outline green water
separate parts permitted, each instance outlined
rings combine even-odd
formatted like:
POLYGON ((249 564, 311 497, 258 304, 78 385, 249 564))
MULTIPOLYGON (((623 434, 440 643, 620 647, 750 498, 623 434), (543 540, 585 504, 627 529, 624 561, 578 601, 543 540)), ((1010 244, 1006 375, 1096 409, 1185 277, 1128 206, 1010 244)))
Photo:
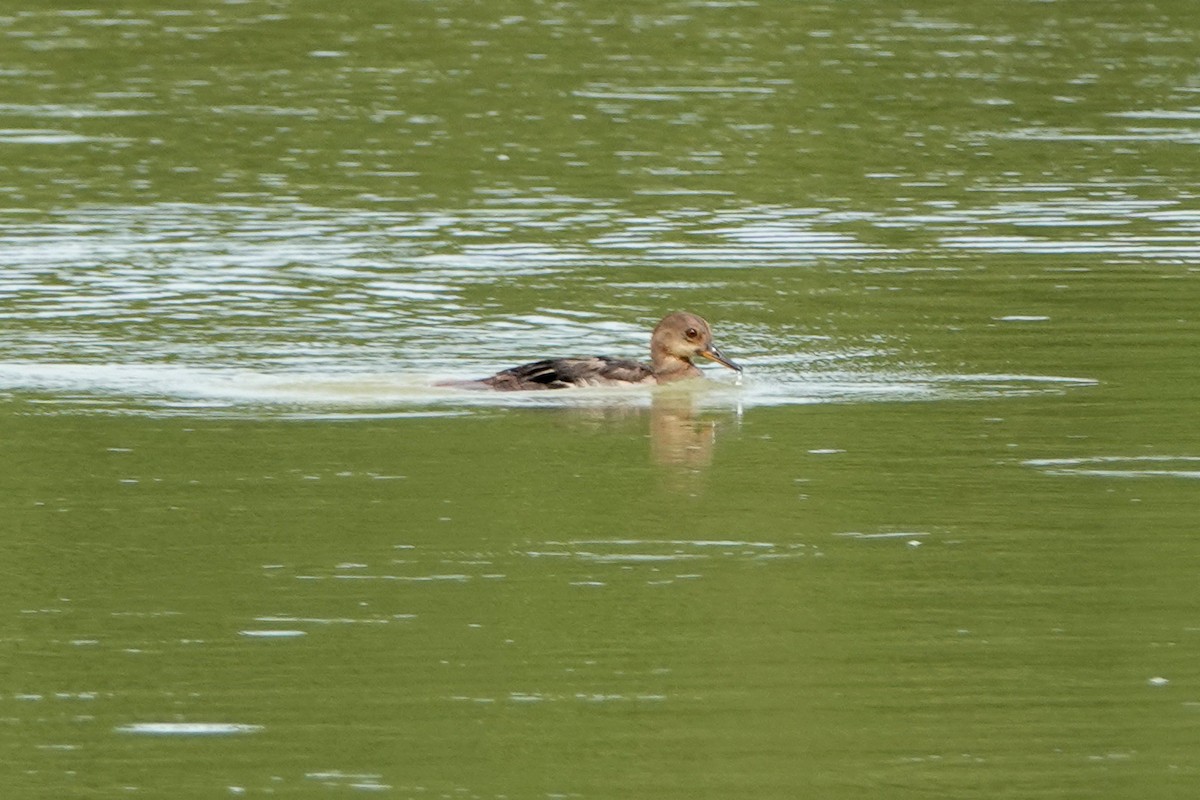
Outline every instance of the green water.
POLYGON ((1150 3, 380 3, 29 4, 0 13, 0 771, 3 798, 383 795, 404 798, 1194 798, 1200 789, 1200 434, 1195 423, 1200 374, 1200 75, 1193 3, 1150 3), (491 396, 435 386, 551 354, 643 355, 650 326, 677 307, 702 312, 746 379, 715 368, 702 388, 491 396))

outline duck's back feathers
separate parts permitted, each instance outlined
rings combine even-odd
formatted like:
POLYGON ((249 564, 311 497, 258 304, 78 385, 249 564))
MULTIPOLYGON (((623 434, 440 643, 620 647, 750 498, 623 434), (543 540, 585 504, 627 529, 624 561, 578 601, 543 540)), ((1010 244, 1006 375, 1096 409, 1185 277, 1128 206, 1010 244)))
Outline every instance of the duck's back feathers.
POLYGON ((633 361, 599 356, 576 358, 548 359, 522 365, 505 370, 481 381, 486 386, 499 391, 575 388, 656 383, 654 372, 648 365, 633 361))

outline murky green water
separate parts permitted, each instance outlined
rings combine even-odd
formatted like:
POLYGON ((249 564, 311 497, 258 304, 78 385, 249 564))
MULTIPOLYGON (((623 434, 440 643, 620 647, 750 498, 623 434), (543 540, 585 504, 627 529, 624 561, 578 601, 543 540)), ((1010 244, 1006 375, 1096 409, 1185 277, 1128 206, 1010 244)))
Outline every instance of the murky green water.
POLYGON ((4 798, 286 796, 545 798, 1195 797, 1200 788, 1200 435, 1195 422, 1200 376, 1200 24, 1189 1, 1151 3, 398 3, 34 4, 0 13, 0 491, 0 788, 4 798), (708 316, 725 352, 748 367, 744 383, 722 370, 695 390, 486 395, 435 387, 545 355, 643 354, 653 321, 680 307, 708 316))

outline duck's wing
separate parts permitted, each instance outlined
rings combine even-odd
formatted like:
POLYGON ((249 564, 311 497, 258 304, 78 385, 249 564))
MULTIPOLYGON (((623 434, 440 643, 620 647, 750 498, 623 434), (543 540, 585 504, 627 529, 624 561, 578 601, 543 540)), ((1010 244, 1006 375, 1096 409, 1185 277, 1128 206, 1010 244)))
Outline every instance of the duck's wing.
POLYGON ((598 356, 579 358, 549 359, 526 364, 503 371, 481 381, 492 389, 504 391, 575 388, 598 386, 628 385, 655 382, 651 367, 638 362, 598 356))

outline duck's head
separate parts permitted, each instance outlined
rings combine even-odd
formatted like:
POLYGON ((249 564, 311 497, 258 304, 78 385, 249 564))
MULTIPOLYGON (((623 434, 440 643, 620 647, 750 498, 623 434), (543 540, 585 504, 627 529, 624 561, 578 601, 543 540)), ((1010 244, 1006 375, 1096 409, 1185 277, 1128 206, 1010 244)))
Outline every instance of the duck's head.
POLYGON ((740 372, 743 368, 725 357, 713 342, 710 326, 703 318, 688 312, 675 312, 664 317, 654 329, 651 339, 651 356, 656 368, 674 360, 685 362, 688 366, 696 356, 713 361, 740 372))

